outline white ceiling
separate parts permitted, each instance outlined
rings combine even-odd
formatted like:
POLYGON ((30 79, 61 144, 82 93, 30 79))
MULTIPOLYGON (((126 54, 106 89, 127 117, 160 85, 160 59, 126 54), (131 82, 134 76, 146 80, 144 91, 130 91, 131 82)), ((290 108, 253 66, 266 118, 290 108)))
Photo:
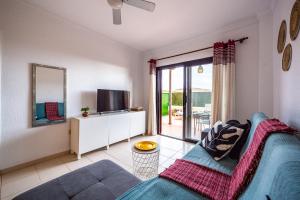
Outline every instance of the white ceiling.
POLYGON ((122 7, 122 25, 117 26, 112 24, 112 12, 106 0, 24 0, 26 2, 76 23, 87 28, 105 35, 115 40, 123 43, 140 50, 144 51, 160 47, 197 36, 204 33, 208 33, 246 18, 253 17, 258 13, 270 7, 271 0, 150 0, 156 3, 156 10, 152 13, 126 5, 122 7))

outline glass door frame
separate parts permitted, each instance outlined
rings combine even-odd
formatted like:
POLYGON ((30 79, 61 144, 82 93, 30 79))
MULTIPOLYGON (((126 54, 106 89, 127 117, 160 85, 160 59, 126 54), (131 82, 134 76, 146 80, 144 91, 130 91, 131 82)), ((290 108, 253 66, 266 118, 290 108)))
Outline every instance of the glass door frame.
MULTIPOLYGON (((191 124, 191 118, 192 114, 191 103, 192 98, 191 95, 191 78, 191 70, 193 66, 209 64, 213 62, 213 57, 206 57, 208 58, 204 58, 185 62, 162 66, 156 68, 156 104, 157 134, 162 135, 162 114, 161 116, 162 108, 162 70, 178 68, 179 67, 183 67, 183 119, 182 140, 185 141, 194 143, 198 142, 198 141, 187 136, 189 132, 191 135, 191 126, 188 124, 191 124)), ((182 139, 165 135, 163 136, 165 136, 180 140, 182 139)))

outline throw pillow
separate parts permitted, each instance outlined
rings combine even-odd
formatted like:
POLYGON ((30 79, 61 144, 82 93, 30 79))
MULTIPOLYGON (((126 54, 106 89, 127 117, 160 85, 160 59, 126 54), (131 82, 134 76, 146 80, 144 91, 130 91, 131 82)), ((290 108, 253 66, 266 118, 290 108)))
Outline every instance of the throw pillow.
POLYGON ((65 116, 64 115, 64 103, 58 103, 58 115, 61 117, 65 116))
POLYGON ((231 150, 229 154, 229 157, 233 159, 238 160, 240 157, 240 153, 248 137, 251 127, 251 121, 247 120, 247 123, 245 124, 239 124, 241 123, 235 120, 231 120, 226 123, 228 124, 235 125, 240 128, 244 129, 244 131, 241 137, 236 143, 231 150))
POLYGON ((219 129, 222 128, 222 121, 217 121, 212 128, 207 134, 204 138, 201 143, 203 147, 206 147, 215 137, 218 132, 219 129))
POLYGON ((201 143, 201 144, 206 150, 214 159, 218 161, 225 157, 230 153, 233 148, 241 138, 243 134, 249 127, 248 123, 246 124, 239 124, 239 122, 235 121, 228 121, 228 123, 224 124, 221 123, 223 122, 217 121, 207 136, 201 143))
POLYGON ((45 105, 45 103, 36 103, 36 118, 37 120, 41 119, 46 118, 45 105))

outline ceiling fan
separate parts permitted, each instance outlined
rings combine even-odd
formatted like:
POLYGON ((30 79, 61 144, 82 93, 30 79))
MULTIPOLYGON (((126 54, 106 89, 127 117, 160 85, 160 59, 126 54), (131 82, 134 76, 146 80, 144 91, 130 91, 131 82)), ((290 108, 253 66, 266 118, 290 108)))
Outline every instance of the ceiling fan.
POLYGON ((118 25, 120 25, 122 22, 121 18, 121 9, 123 5, 123 3, 148 11, 153 12, 155 8, 155 3, 144 0, 107 0, 108 4, 112 7, 113 15, 113 24, 118 25))

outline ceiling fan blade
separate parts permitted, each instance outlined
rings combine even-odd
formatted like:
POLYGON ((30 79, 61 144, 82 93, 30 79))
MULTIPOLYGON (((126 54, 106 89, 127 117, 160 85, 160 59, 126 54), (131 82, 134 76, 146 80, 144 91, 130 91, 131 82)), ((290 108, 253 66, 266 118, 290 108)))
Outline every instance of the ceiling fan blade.
POLYGON ((122 24, 121 23, 121 9, 112 9, 113 11, 113 24, 118 25, 122 24))
POLYGON ((154 11, 155 7, 155 3, 144 0, 123 0, 123 2, 129 5, 139 8, 152 12, 154 11))

